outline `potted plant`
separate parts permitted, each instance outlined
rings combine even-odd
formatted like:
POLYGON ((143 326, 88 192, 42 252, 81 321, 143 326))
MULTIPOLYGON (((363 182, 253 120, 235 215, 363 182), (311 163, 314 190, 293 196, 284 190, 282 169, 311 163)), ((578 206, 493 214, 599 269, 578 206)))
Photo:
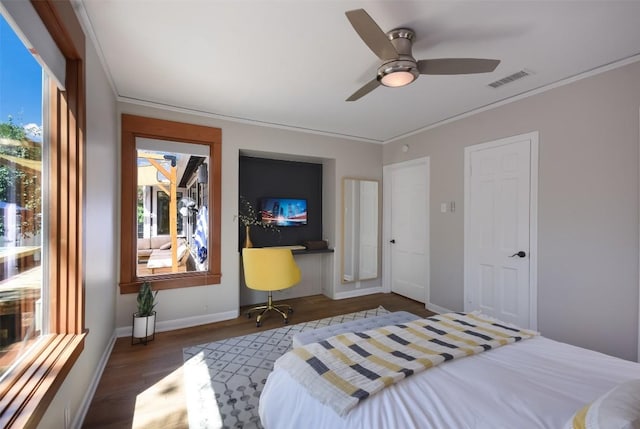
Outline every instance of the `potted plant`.
POLYGON ((149 282, 145 281, 141 286, 137 296, 137 312, 133 314, 133 321, 132 344, 135 337, 145 344, 150 340, 154 340, 156 312, 154 310, 156 303, 157 291, 153 291, 151 284, 149 282))

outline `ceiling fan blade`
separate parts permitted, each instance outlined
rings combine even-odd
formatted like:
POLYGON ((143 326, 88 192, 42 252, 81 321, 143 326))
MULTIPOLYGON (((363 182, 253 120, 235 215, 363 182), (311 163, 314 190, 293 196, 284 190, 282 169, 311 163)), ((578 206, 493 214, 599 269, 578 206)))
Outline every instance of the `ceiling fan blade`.
POLYGON ((380 86, 380 83, 377 78, 366 84, 354 93, 348 98, 347 97, 346 101, 355 101, 372 91, 379 86, 380 86))
POLYGON ((451 58, 449 59, 435 59, 421 60, 417 61, 420 74, 437 75, 445 75, 468 74, 492 72, 499 64, 501 60, 489 59, 459 58, 451 58))
POLYGON ((344 12, 355 30, 368 47, 382 60, 395 59, 398 55, 395 48, 386 35, 377 24, 364 9, 358 9, 344 12))

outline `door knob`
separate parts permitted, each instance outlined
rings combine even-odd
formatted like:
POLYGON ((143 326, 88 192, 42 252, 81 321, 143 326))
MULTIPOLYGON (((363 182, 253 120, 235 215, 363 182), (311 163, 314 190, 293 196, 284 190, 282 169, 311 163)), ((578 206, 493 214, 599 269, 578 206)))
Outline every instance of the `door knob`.
POLYGON ((526 252, 524 251, 520 251, 516 253, 515 253, 509 257, 514 257, 518 256, 518 257, 522 258, 526 257, 526 252))
POLYGON ((390 243, 394 244, 395 243, 395 239, 392 239, 391 238, 390 243))

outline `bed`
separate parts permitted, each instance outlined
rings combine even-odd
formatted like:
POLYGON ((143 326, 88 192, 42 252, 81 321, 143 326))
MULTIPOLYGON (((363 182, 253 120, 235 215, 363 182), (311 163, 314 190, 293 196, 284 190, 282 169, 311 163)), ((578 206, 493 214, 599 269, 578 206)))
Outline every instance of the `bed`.
MULTIPOLYGON (((259 411, 262 424, 266 429, 309 428, 353 429, 360 428, 478 428, 500 429, 541 428, 559 429, 567 427, 576 413, 613 390, 614 394, 621 388, 635 382, 632 394, 627 391, 622 394, 637 409, 640 402, 639 386, 634 380, 640 379, 640 364, 620 359, 539 336, 481 353, 446 362, 402 380, 370 396, 342 417, 327 405, 323 404, 285 370, 277 365, 268 378, 260 398, 259 411)), ((636 426, 629 424, 629 428, 640 427, 640 416, 636 415, 636 426)))

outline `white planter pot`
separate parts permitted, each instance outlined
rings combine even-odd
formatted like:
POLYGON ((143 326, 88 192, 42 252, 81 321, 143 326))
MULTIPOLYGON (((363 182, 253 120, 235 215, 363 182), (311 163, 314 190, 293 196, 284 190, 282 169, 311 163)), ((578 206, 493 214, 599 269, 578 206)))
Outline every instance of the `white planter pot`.
POLYGON ((155 323, 156 313, 154 312, 153 314, 147 317, 139 317, 134 314, 133 323, 133 332, 132 336, 135 338, 145 338, 153 335, 155 331, 155 323))

